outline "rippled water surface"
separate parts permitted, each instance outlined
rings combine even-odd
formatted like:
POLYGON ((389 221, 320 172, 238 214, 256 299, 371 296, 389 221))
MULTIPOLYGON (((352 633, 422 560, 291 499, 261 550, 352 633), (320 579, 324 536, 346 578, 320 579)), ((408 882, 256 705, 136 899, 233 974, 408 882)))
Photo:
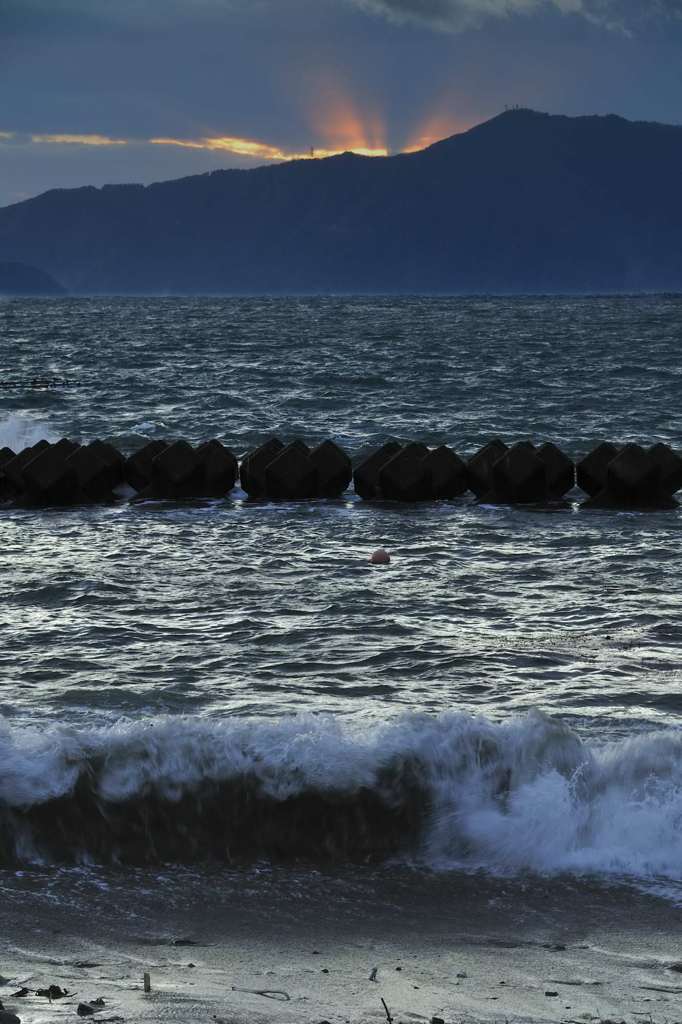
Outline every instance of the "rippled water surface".
MULTIPOLYGON (((472 710, 494 718, 534 708, 556 713, 581 728, 628 732, 646 723, 681 720, 681 513, 627 514, 580 512, 576 502, 552 512, 482 506, 468 498, 420 507, 362 503, 350 492, 340 501, 293 505, 249 505, 237 491, 225 501, 0 513, 2 626, 0 711, 10 719, 107 722, 124 714, 274 715, 310 709, 381 718, 393 710, 472 710), (394 555, 390 569, 371 569, 366 555, 381 543, 394 555)), ((14 445, 37 435, 108 438, 128 450, 153 437, 220 438, 240 454, 272 433, 313 443, 329 435, 354 455, 390 436, 450 444, 465 455, 493 436, 554 440, 575 456, 600 439, 679 442, 682 429, 681 298, 636 299, 200 299, 11 301, 0 305, 2 442, 14 445), (26 385, 35 376, 68 381, 42 390, 26 385)))

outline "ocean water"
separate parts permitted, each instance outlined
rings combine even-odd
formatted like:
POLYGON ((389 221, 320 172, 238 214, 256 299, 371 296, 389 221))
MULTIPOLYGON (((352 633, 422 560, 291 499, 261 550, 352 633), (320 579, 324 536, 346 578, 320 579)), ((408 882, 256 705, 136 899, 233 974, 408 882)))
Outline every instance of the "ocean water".
MULTIPOLYGON (((402 861, 427 870, 626 878, 682 900, 682 513, 581 512, 577 499, 551 510, 494 507, 466 498, 421 506, 363 503, 350 491, 340 501, 282 505, 249 504, 238 489, 224 500, 47 510, 0 509, 0 861, 6 865, 138 865, 273 861, 353 863, 402 861), (387 568, 369 567, 368 554, 382 544, 394 557, 387 568)), ((680 443, 682 435, 682 298, 508 298, 78 299, 0 302, 0 443, 17 448, 43 437, 104 438, 128 451, 155 437, 218 438, 240 455, 272 434, 313 443, 330 436, 354 457, 389 438, 449 444, 465 456, 491 438, 551 440, 577 458, 601 440, 680 443)))

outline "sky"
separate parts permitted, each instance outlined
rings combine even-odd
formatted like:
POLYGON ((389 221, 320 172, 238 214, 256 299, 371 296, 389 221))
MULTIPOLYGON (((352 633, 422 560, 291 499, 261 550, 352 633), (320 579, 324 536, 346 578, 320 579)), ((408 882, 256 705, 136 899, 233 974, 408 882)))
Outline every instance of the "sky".
POLYGON ((0 207, 54 188, 163 180, 225 167, 250 167, 277 160, 324 155, 349 149, 378 155, 417 148, 470 127, 514 105, 569 115, 616 113, 632 119, 682 123, 682 0, 0 0, 0 207))

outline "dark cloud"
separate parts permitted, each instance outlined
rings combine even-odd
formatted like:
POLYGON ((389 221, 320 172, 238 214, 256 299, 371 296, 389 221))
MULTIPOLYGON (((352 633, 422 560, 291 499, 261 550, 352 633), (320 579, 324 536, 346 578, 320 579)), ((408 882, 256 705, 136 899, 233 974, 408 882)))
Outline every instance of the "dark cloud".
POLYGON ((425 26, 438 31, 457 32, 482 26, 488 19, 521 15, 539 15, 551 10, 567 15, 579 16, 605 28, 631 31, 640 23, 657 19, 682 18, 682 0, 350 0, 360 9, 372 14, 381 15, 398 24, 409 24, 425 26))
POLYGON ((633 27, 650 21, 682 18, 682 0, 145 0, 5 0, 0 0, 0 22, 5 33, 39 31, 43 29, 85 32, 98 26, 114 31, 132 28, 136 31, 157 31, 177 24, 226 23, 244 18, 281 20, 288 13, 300 23, 317 19, 323 24, 326 10, 351 6, 364 13, 381 16, 398 25, 416 25, 443 32, 457 32, 482 26, 491 19, 538 15, 550 12, 577 16, 608 28, 633 27))

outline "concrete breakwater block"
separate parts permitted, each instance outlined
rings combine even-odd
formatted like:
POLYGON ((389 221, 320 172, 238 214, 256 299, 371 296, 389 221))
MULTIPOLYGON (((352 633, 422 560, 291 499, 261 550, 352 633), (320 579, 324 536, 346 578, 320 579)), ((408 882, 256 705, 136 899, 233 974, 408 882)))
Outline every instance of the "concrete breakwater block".
POLYGON ((450 499, 462 495, 468 488, 467 466, 455 452, 443 445, 431 450, 423 443, 411 443, 404 445, 391 441, 366 457, 355 470, 353 475, 356 493, 365 500, 385 500, 407 502, 450 499))
POLYGON ((283 448, 265 468, 265 477, 266 495, 271 500, 277 501, 300 500, 311 500, 317 497, 318 493, 317 489, 318 473, 316 466, 310 457, 310 450, 301 441, 294 441, 283 448))
POLYGON ((65 438, 55 444, 49 445, 41 450, 22 467, 22 488, 18 499, 25 503, 42 506, 75 504, 82 500, 76 468, 69 463, 69 457, 80 448, 76 443, 65 438))
POLYGON ((357 495, 365 500, 378 499, 382 497, 380 489, 379 478, 380 471, 387 462, 400 452, 402 446, 396 441, 389 441, 365 458, 355 469, 353 473, 354 488, 357 495))
POLYGON ((112 501, 114 489, 121 480, 123 472, 123 456, 110 446, 97 441, 82 445, 65 437, 53 444, 42 442, 29 450, 24 465, 16 467, 13 482, 15 490, 14 497, 19 504, 38 506, 61 505, 78 505, 86 503, 112 501))
POLYGON ((154 441, 126 459, 114 446, 100 440, 81 446, 65 438, 55 444, 43 442, 24 450, 0 467, 0 498, 31 505, 63 505, 111 501, 116 496, 117 488, 125 482, 145 498, 167 498, 222 497, 234 487, 238 470, 236 456, 216 440, 206 442, 195 449, 185 441, 154 441))
POLYGON ((508 449, 491 467, 491 490, 486 499, 494 502, 514 504, 547 502, 549 496, 545 463, 538 456, 533 446, 528 442, 520 442, 508 449))
POLYGON ((577 484, 588 496, 593 497, 603 490, 606 480, 606 473, 608 465, 616 456, 619 450, 615 445, 608 442, 602 442, 580 461, 576 464, 576 474, 577 484))
POLYGON ((320 498, 335 499, 346 490, 351 480, 352 468, 350 460, 345 452, 331 440, 325 441, 312 450, 302 441, 298 439, 285 446, 279 438, 272 438, 247 454, 241 463, 240 472, 241 485, 251 499, 276 501, 309 500, 320 498))
POLYGON ((126 459, 124 469, 124 478, 126 483, 136 491, 143 491, 151 481, 153 459, 168 447, 169 442, 165 440, 155 440, 145 445, 126 459))
POLYGON ((115 461, 96 443, 79 447, 68 456, 65 461, 65 467, 73 469, 76 474, 78 489, 84 499, 93 502, 99 502, 111 500, 114 488, 122 481, 123 460, 115 461))
POLYGON ((469 489, 478 499, 484 499, 489 495, 492 489, 492 467, 509 449, 498 437, 489 442, 467 460, 467 480, 469 489))
POLYGON ((265 478, 265 470, 269 464, 285 446, 279 438, 272 438, 246 455, 242 461, 240 468, 240 481, 242 489, 247 493, 250 498, 257 500, 262 500, 266 498, 267 494, 265 478))
POLYGON ((178 440, 171 443, 154 457, 151 462, 149 486, 143 492, 144 496, 163 498, 180 498, 197 496, 203 483, 202 461, 192 447, 186 440, 178 440))
POLYGON ((663 491, 672 496, 682 487, 682 458, 666 444, 658 443, 648 449, 648 454, 660 469, 660 485, 663 491))
POLYGON ((636 444, 626 444, 607 465, 604 486, 596 495, 588 499, 583 507, 592 507, 626 509, 664 509, 677 507, 678 503, 672 496, 669 488, 674 485, 668 478, 667 487, 663 485, 661 463, 656 455, 636 444))
POLYGON ((23 467, 23 487, 18 499, 23 503, 48 506, 72 503, 79 490, 77 473, 74 468, 67 465, 67 459, 64 453, 49 448, 40 453, 23 467))
POLYGON ((467 464, 467 475, 469 487, 479 500, 503 504, 534 504, 560 500, 575 486, 575 464, 555 445, 548 442, 536 448, 530 441, 521 441, 508 448, 500 439, 495 439, 470 458, 467 464))
POLYGON ((537 456, 544 464, 545 468, 548 497, 552 500, 562 500, 567 493, 575 487, 576 481, 576 474, 575 463, 553 443, 544 443, 536 449, 537 456))
POLYGON ((124 482, 125 478, 125 468, 126 460, 122 453, 112 445, 106 442, 96 439, 87 446, 93 452, 98 455, 103 462, 112 468, 113 475, 115 478, 115 486, 124 482))
POLYGON ((12 489, 3 471, 4 466, 16 457, 16 453, 10 448, 6 446, 0 449, 0 501, 5 501, 12 497, 12 489))
POLYGON ((45 441, 39 441, 35 445, 27 447, 16 454, 14 458, 9 460, 3 465, 2 471, 7 497, 15 497, 21 494, 24 489, 23 471, 25 466, 42 451, 49 447, 49 443, 45 441))
POLYGON ((167 444, 149 460, 147 451, 144 460, 134 468, 141 476, 148 474, 150 482, 138 492, 137 499, 165 499, 220 498, 228 494, 234 486, 237 478, 238 468, 237 460, 233 452, 215 438, 195 448, 182 438, 167 444))
POLYGON ((114 447, 98 441, 83 446, 65 438, 54 444, 42 441, 23 450, 0 467, 0 497, 27 506, 63 506, 112 500, 114 487, 123 480, 124 458, 114 447))
POLYGON ((347 454, 331 440, 326 440, 310 452, 310 460, 316 469, 317 477, 317 497, 332 499, 338 497, 349 487, 352 477, 352 466, 351 461, 347 454))
POLYGON ((432 497, 437 500, 443 500, 452 499, 460 496, 468 490, 468 483, 466 463, 451 449, 446 446, 442 445, 437 448, 429 451, 424 461, 429 472, 432 497))
POLYGON ((207 497, 222 497, 234 488, 238 474, 238 462, 235 454, 215 438, 198 446, 196 452, 202 466, 203 480, 203 495, 207 497))
POLYGON ((426 460, 428 449, 424 444, 412 443, 404 446, 381 466, 378 476, 378 488, 380 497, 386 500, 413 502, 430 500, 432 496, 431 476, 426 460))

